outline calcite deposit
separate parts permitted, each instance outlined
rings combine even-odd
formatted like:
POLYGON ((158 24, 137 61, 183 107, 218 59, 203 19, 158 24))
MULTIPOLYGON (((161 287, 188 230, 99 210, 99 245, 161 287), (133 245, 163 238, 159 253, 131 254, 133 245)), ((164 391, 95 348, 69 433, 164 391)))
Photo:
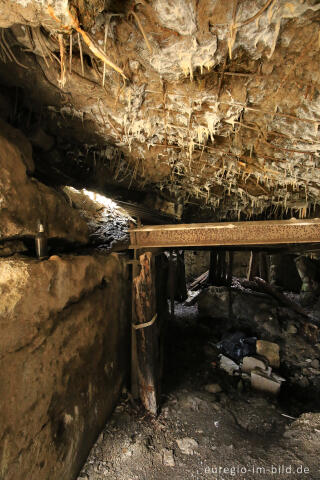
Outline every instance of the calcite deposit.
POLYGON ((200 215, 205 219, 271 218, 315 216, 319 200, 319 49, 318 26, 320 5, 315 0, 266 0, 252 1, 201 0, 114 2, 65 0, 60 2, 1 0, 0 73, 4 85, 19 87, 23 93, 24 107, 44 119, 43 127, 56 141, 45 157, 38 151, 38 161, 67 175, 71 182, 80 170, 101 191, 110 191, 110 183, 126 190, 152 194, 156 206, 159 197, 175 204, 186 220, 197 207, 201 207, 200 215))

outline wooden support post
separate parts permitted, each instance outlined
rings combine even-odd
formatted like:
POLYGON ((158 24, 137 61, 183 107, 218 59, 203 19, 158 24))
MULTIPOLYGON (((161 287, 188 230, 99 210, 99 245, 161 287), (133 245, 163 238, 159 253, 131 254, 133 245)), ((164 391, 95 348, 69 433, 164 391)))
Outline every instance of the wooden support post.
POLYGON ((249 263, 248 267, 247 280, 252 280, 255 276, 259 274, 259 254, 256 252, 251 250, 250 255, 249 263))
POLYGON ((220 250, 219 253, 219 281, 217 285, 220 286, 224 286, 226 283, 226 251, 224 250, 220 250))
POLYGON ((188 296, 187 292, 186 281, 185 271, 184 254, 184 250, 177 250, 176 253, 177 256, 176 260, 176 267, 174 275, 175 275, 173 280, 175 287, 175 299, 180 302, 186 300, 188 296))
MULTIPOLYGON (((209 277, 209 281, 210 285, 223 286, 228 285, 230 274, 231 276, 233 272, 229 273, 229 268, 230 260, 232 257, 232 252, 227 252, 224 250, 219 250, 215 249, 210 251, 210 260, 209 277)), ((232 263, 231 266, 232 269, 232 263)))
POLYGON ((259 268, 258 272, 259 277, 267 281, 268 281, 268 273, 267 264, 266 253, 264 252, 259 252, 259 268))
MULTIPOLYGON (((139 397, 138 381, 137 370, 138 369, 137 358, 136 331, 132 326, 131 331, 131 393, 133 398, 136 399, 139 397)), ((132 325, 136 323, 135 308, 135 301, 134 280, 137 276, 139 272, 139 269, 137 257, 137 250, 134 250, 134 254, 132 264, 132 312, 131 316, 132 320, 132 325)))
POLYGON ((250 254, 248 266, 247 275, 247 281, 249 281, 251 277, 251 273, 253 260, 253 252, 251 249, 250 254))
POLYGON ((158 410, 160 373, 159 362, 159 343, 157 323, 156 300, 155 271, 155 258, 151 252, 147 252, 139 256, 141 269, 140 274, 133 279, 134 301, 134 306, 135 310, 134 314, 136 321, 134 328, 136 331, 136 336, 138 372, 138 380, 140 397, 145 409, 156 416, 158 410))
POLYGON ((227 254, 227 275, 226 282, 227 286, 231 286, 232 282, 233 264, 233 251, 228 251, 227 254))
POLYGON ((217 251, 216 249, 212 249, 211 251, 210 249, 210 258, 209 275, 208 280, 210 285, 215 285, 217 280, 217 251))

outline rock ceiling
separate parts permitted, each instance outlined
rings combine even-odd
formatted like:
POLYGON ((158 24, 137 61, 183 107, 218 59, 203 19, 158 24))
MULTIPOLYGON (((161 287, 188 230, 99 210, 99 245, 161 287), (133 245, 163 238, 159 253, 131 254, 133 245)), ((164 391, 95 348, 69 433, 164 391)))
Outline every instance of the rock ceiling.
POLYGON ((42 146, 42 158, 49 163, 62 151, 64 168, 72 177, 72 169, 86 161, 101 186, 109 180, 127 189, 149 193, 145 200, 155 208, 164 209, 179 216, 189 211, 201 218, 216 219, 280 218, 293 215, 297 217, 313 216, 320 201, 320 133, 320 2, 315 0, 140 0, 128 2, 72 0, 0 0, 0 80, 4 85, 21 87, 29 111, 37 112, 38 134, 28 133, 34 145, 38 146, 39 127, 44 127, 54 140, 53 145, 42 146))

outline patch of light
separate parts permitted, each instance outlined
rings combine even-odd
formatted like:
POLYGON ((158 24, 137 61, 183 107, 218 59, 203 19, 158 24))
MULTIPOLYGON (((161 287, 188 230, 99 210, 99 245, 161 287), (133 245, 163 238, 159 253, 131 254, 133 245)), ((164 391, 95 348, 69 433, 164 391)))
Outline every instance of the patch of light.
POLYGON ((114 209, 118 207, 118 205, 112 200, 98 193, 83 189, 83 193, 89 197, 90 199, 103 205, 104 206, 109 209, 114 209))
POLYGON ((131 221, 135 222, 134 221, 128 212, 111 199, 100 194, 95 192, 84 189, 78 190, 71 186, 65 186, 63 189, 69 198, 70 202, 74 202, 77 207, 81 210, 92 209, 92 205, 86 205, 86 202, 89 203, 93 202, 93 208, 97 210, 101 216, 108 216, 108 212, 119 217, 125 217, 131 221), (100 208, 103 207, 103 210, 100 208))

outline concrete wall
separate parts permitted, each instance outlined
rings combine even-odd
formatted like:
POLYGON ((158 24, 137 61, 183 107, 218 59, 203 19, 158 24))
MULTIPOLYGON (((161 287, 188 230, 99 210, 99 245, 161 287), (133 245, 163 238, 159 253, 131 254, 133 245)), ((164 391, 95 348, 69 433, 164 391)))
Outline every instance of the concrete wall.
POLYGON ((89 450, 115 404, 128 370, 129 337, 128 284, 125 258, 113 254, 108 256, 53 256, 44 261, 16 256, 0 260, 0 469, 0 480, 71 480, 75 478, 89 450))

